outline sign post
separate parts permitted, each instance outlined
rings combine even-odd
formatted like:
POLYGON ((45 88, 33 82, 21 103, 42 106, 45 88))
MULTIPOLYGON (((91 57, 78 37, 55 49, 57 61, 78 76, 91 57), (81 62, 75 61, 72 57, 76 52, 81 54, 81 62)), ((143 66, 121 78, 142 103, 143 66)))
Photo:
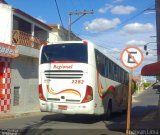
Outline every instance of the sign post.
POLYGON ((132 101, 132 83, 133 69, 130 69, 129 78, 129 84, 128 97, 128 103, 127 116, 127 121, 126 134, 129 134, 129 132, 131 125, 130 127, 131 123, 131 115, 132 101))
POLYGON ((122 51, 120 58, 122 62, 122 64, 126 67, 130 69, 129 78, 129 82, 128 97, 128 104, 127 115, 127 119, 126 134, 130 134, 131 124, 131 116, 132 100, 132 83, 133 69, 136 68, 142 63, 143 59, 143 54, 141 50, 137 47, 133 46, 130 46, 126 48, 122 51))

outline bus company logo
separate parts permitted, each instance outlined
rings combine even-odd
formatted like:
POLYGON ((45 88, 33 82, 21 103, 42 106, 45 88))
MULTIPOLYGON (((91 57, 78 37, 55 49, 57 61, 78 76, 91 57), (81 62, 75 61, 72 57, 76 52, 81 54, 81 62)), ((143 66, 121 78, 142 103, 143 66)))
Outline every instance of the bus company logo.
POLYGON ((58 70, 63 69, 72 69, 73 67, 73 65, 53 65, 53 69, 60 69, 58 70))

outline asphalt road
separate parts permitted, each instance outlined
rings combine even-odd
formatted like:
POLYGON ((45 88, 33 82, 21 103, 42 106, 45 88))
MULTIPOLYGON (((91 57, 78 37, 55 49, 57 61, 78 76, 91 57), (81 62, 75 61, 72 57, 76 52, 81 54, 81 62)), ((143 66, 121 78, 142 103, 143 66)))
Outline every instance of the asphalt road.
POLYGON ((113 124, 115 122, 109 121, 105 121, 102 119, 98 117, 88 116, 65 116, 61 114, 51 114, 41 113, 43 114, 39 114, 25 117, 21 118, 21 117, 13 119, 3 120, 0 121, 0 129, 14 129, 16 130, 12 130, 16 132, 17 129, 21 129, 18 131, 23 131, 24 135, 32 134, 36 135, 47 134, 62 135, 71 135, 73 134, 80 135, 84 134, 89 135, 108 135, 113 134, 117 135, 124 134, 125 130, 125 121, 126 116, 121 113, 117 113, 113 115, 114 119, 121 119, 125 120, 120 122, 117 123, 123 123, 123 128, 118 127, 116 130, 111 130, 109 126, 113 124))
MULTIPOLYGON (((7 133, 5 132, 15 133, 18 131, 23 133, 23 135, 28 135, 32 134, 37 135, 51 135, 49 134, 56 135, 109 135, 118 135, 125 134, 126 122, 126 115, 121 113, 114 113, 112 118, 110 121, 106 121, 101 118, 97 117, 87 116, 65 116, 61 114, 43 113, 38 113, 29 116, 23 117, 13 118, 15 119, 0 120, 0 125, 1 133, 7 133)), ((136 128, 145 128, 143 122, 143 118, 156 111, 157 111, 157 107, 159 96, 159 94, 155 91, 157 90, 150 89, 134 96, 132 111, 132 116, 131 118, 132 122, 131 126, 133 129, 136 128), (141 126, 137 125, 141 123, 142 124, 141 126)))

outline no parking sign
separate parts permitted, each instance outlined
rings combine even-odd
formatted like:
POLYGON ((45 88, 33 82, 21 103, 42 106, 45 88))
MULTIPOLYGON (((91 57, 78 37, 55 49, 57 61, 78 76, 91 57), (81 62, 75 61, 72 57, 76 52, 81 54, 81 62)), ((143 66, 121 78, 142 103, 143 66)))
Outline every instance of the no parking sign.
POLYGON ((126 48, 122 51, 120 58, 121 61, 124 66, 130 69, 129 79, 129 83, 128 98, 128 102, 127 117, 127 121, 126 134, 129 134, 130 128, 130 123, 132 122, 130 122, 132 104, 132 79, 133 69, 136 68, 142 63, 143 59, 143 54, 141 50, 137 47, 133 46, 130 46, 126 48))
POLYGON ((143 54, 141 50, 137 47, 133 46, 130 46, 126 48, 122 51, 120 58, 122 62, 122 64, 126 67, 131 69, 136 68, 142 63, 143 59, 143 54))

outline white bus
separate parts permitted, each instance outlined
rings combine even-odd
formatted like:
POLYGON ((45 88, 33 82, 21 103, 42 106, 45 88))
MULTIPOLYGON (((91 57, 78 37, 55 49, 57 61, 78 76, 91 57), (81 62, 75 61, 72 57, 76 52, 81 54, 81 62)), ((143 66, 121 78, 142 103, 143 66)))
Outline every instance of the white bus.
POLYGON ((105 114, 105 116, 109 118, 112 112, 121 111, 127 109, 128 78, 128 73, 126 69, 120 64, 108 55, 102 53, 98 47, 89 41, 67 41, 46 45, 41 47, 40 51, 39 64, 39 92, 40 110, 43 111, 58 113, 67 114, 79 114, 100 115, 105 114))

